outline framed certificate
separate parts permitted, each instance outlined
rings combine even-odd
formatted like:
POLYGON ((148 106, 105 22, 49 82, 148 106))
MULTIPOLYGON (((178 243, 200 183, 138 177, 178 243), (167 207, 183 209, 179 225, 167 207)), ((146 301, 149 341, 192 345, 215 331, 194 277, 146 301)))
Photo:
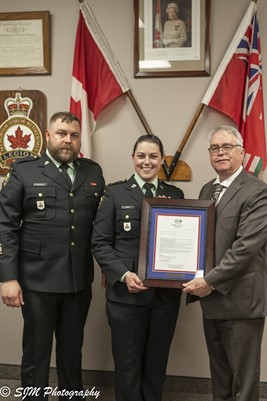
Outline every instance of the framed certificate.
POLYGON ((197 277, 203 277, 213 267, 214 245, 215 208, 214 201, 156 198, 148 198, 143 200, 142 210, 140 244, 138 275, 146 287, 161 287, 178 288, 182 287, 182 283, 189 281, 197 277))
POLYGON ((51 49, 50 26, 50 11, 34 11, 32 12, 10 12, 0 13, 0 76, 11 75, 23 76, 24 75, 30 75, 51 74, 51 49))

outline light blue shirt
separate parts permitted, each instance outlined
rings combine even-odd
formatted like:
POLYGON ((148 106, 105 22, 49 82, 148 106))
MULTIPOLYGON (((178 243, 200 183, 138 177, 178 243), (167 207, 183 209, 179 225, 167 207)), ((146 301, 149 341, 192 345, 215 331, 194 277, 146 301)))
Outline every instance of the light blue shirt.
MULTIPOLYGON (((68 174, 73 184, 75 177, 75 170, 74 163, 72 162, 68 163, 65 163, 70 167, 67 170, 67 174, 68 174)), ((53 162, 60 171, 61 173, 61 171, 60 167, 62 163, 59 162, 52 157, 48 149, 46 149, 46 153, 47 155, 53 162)))
MULTIPOLYGON (((147 181, 144 181, 136 172, 134 175, 134 177, 137 183, 143 192, 144 194, 146 190, 143 186, 145 185, 147 181)), ((152 191, 154 197, 155 197, 158 185, 158 177, 157 177, 152 181, 149 183, 153 184, 152 191)))

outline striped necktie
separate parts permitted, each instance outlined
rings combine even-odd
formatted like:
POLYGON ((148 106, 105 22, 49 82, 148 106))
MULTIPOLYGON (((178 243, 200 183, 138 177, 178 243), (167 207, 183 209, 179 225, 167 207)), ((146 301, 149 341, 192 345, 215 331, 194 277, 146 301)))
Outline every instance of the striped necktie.
POLYGON ((217 204, 219 197, 222 191, 222 190, 226 187, 218 183, 214 185, 214 187, 211 199, 215 201, 215 205, 217 204))

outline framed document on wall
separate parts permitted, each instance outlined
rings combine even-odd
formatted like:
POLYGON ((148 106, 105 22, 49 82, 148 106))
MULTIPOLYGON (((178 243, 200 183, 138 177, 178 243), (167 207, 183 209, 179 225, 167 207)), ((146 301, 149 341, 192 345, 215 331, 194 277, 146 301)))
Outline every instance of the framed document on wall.
POLYGON ((143 200, 141 224, 140 246, 138 274, 145 286, 152 287, 158 287, 181 288, 183 283, 191 280, 196 277, 203 277, 213 266, 215 210, 214 201, 176 199, 154 198, 148 198, 143 200))
POLYGON ((35 11, 33 12, 10 12, 0 13, 0 75, 28 75, 51 74, 51 49, 50 26, 50 11, 35 11))
POLYGON ((180 0, 172 2, 168 0, 134 0, 135 23, 134 28, 134 78, 163 77, 208 76, 210 68, 210 60, 209 31, 211 0, 180 0))

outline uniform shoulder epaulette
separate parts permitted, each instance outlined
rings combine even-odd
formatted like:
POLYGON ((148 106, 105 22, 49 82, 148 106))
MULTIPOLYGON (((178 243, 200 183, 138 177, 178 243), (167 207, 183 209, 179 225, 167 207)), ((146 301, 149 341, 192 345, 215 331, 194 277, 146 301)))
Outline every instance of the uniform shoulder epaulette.
POLYGON ((76 159, 78 163, 81 162, 81 163, 85 162, 90 164, 94 164, 98 166, 99 166, 99 162, 98 164, 97 162, 93 160, 88 158, 85 158, 81 157, 83 158, 78 158, 76 159))
POLYGON ((163 184, 167 186, 176 188, 178 188, 173 185, 168 183, 167 183, 164 181, 160 180, 159 182, 159 186, 161 184, 163 184))
POLYGON ((13 163, 18 164, 27 162, 34 161, 38 160, 40 157, 41 156, 30 156, 25 158, 19 159, 15 159, 17 160, 13 163))
POLYGON ((127 179, 123 179, 125 180, 115 181, 117 182, 112 182, 108 184, 107 185, 107 186, 111 186, 124 183, 128 181, 127 179))

